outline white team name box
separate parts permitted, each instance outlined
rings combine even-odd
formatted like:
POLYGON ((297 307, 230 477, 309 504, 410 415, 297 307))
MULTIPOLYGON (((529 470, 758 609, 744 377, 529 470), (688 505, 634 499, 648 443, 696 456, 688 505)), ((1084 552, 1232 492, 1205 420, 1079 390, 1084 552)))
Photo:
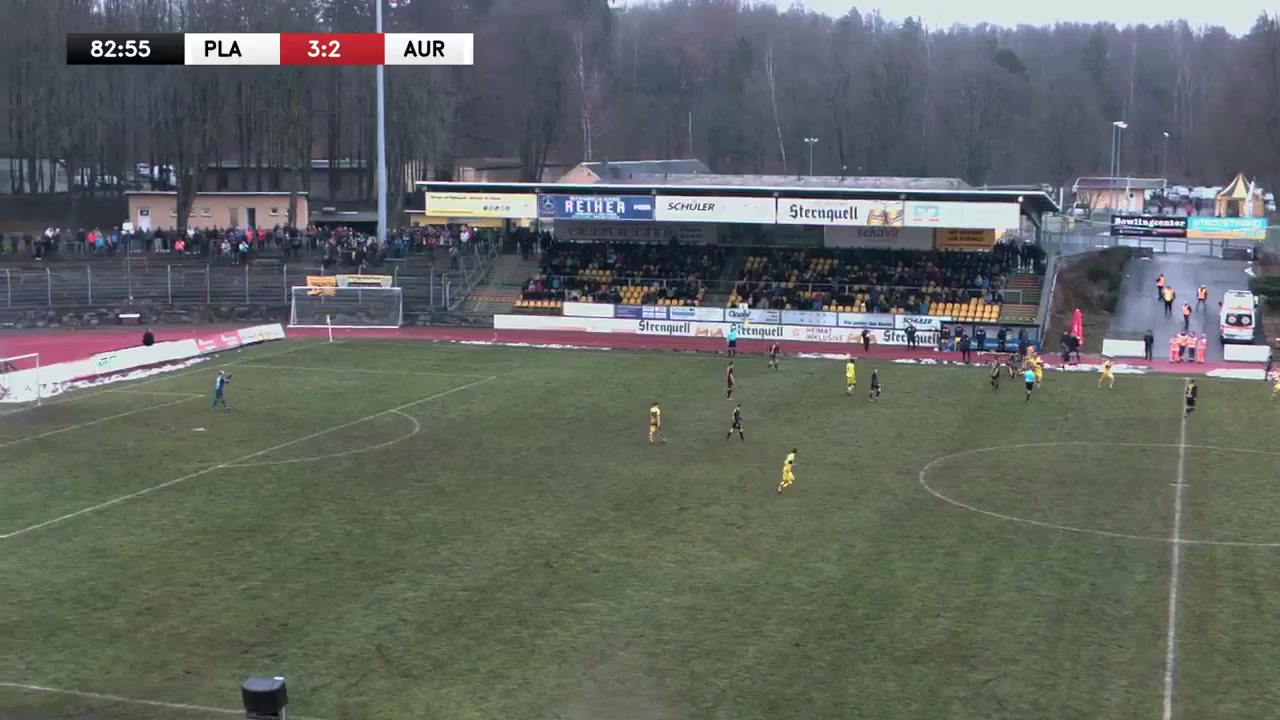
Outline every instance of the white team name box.
POLYGON ((228 66, 280 65, 280 35, 276 33, 186 33, 184 37, 185 65, 228 66))
POLYGON ((474 64, 474 35, 458 33, 385 33, 384 37, 385 45, 384 65, 455 66, 469 66, 474 64))

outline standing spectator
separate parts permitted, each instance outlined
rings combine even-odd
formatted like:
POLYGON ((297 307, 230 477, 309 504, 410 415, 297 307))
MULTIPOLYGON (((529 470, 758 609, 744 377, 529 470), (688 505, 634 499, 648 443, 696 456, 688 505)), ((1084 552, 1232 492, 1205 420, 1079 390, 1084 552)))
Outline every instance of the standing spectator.
POLYGON ((1003 326, 998 329, 996 339, 997 337, 997 351, 1002 354, 1007 353, 1008 328, 1003 326))
POLYGON ((980 326, 975 330, 975 337, 977 344, 977 349, 979 353, 986 352, 986 342, 987 334, 985 328, 980 326))
POLYGON ((1144 348, 1144 359, 1149 361, 1153 360, 1153 353, 1154 337, 1152 332, 1149 328, 1145 333, 1143 338, 1144 348))
POLYGON ((970 337, 962 332, 958 342, 962 360, 965 364, 969 364, 971 361, 972 342, 970 337))
POLYGON ((863 328, 861 333, 861 337, 864 353, 869 352, 871 341, 871 334, 869 329, 863 328))
POLYGON ((918 349, 917 340, 917 330, 914 324, 908 320, 905 330, 907 345, 908 349, 918 349))
POLYGON ((1184 322, 1184 331, 1189 331, 1189 324, 1193 311, 1191 304, 1188 302, 1184 302, 1182 309, 1182 313, 1184 322))

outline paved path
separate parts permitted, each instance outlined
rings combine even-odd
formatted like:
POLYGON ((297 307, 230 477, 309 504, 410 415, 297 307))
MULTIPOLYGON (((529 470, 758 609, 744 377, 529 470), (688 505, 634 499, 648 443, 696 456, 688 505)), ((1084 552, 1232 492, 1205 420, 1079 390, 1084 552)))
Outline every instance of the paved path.
POLYGON ((1181 303, 1188 300, 1195 307, 1195 292, 1202 283, 1208 290, 1208 308, 1196 311, 1189 326, 1197 334, 1204 332, 1210 337, 1209 358, 1210 362, 1222 360, 1222 350, 1218 341, 1218 304, 1227 290, 1247 290, 1249 277, 1244 271, 1249 263, 1183 254, 1158 254, 1149 259, 1133 258, 1125 267, 1126 276, 1120 291, 1121 295, 1107 336, 1114 339, 1140 339, 1149 328, 1155 336, 1155 353, 1157 357, 1167 354, 1169 337, 1182 330, 1181 303), (1163 303, 1157 300, 1156 278, 1162 272, 1167 282, 1177 293, 1173 316, 1165 317, 1163 303))

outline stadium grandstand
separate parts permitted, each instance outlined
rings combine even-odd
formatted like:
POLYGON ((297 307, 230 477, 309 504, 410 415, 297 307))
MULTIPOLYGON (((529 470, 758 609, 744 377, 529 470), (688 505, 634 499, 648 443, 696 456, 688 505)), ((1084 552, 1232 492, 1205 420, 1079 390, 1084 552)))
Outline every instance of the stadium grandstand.
POLYGON ((541 241, 524 266, 518 295, 511 303, 514 314, 561 314, 568 302, 623 306, 676 306, 936 317, 953 324, 1032 325, 1036 320, 1046 262, 1038 243, 1040 216, 1055 209, 1052 199, 1037 189, 976 189, 950 178, 837 178, 663 174, 652 178, 641 173, 605 184, 535 184, 421 183, 428 215, 463 222, 470 217, 502 217, 513 227, 536 227, 541 241))

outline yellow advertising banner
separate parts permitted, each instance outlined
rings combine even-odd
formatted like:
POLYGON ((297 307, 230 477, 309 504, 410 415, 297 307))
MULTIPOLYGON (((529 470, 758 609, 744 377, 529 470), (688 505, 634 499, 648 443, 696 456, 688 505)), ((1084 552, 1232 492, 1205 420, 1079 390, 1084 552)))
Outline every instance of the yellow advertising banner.
POLYGON ((940 250, 989 250, 994 246, 997 233, 993 230, 950 229, 937 229, 935 233, 935 247, 940 250))
POLYGON ((306 282, 308 289, 308 295, 317 296, 331 296, 336 294, 337 280, 336 276, 306 276, 306 282))
POLYGON ((538 217, 537 206, 537 196, 532 194, 488 193, 429 193, 425 197, 425 215, 434 217, 457 218, 531 219, 538 217))

